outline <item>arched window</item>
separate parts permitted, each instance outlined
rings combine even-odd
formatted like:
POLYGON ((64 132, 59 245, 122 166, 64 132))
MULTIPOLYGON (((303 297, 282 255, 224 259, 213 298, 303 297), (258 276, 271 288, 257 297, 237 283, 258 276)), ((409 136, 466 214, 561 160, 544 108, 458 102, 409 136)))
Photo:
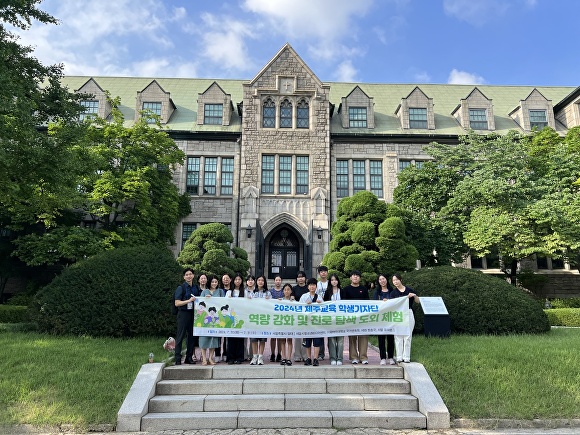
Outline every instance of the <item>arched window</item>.
POLYGON ((274 101, 270 97, 263 103, 263 128, 275 128, 275 118, 276 110, 274 101))
POLYGON ((292 128, 292 103, 288 99, 284 99, 280 106, 280 125, 279 123, 280 128, 292 128))
POLYGON ((297 128, 309 128, 309 106, 306 100, 302 99, 299 103, 297 107, 297 128))

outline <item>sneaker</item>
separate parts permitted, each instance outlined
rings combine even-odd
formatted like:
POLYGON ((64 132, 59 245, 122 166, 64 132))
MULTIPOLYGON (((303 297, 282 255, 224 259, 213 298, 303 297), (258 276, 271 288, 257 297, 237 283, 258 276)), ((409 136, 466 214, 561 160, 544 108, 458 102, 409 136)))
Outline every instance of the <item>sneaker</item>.
POLYGON ((336 361, 336 365, 342 365, 343 364, 342 361, 338 360, 340 361, 336 361))
POLYGON ((288 359, 287 358, 286 363, 287 366, 291 366, 292 364, 292 360, 288 359))
POLYGON ((396 363, 394 359, 392 358, 391 357, 388 361, 389 365, 395 365, 396 363))
POLYGON ((387 362, 386 359, 381 359, 380 364, 381 365, 386 365, 387 362))
POLYGON ((276 362, 281 362, 282 360, 281 354, 277 354, 276 358, 276 362))
POLYGON ((280 362, 280 365, 286 365, 286 361, 287 361, 286 359, 282 359, 280 362))
POLYGON ((251 360, 250 365, 256 365, 258 362, 258 355, 253 355, 252 359, 251 360))
POLYGON ((263 360, 263 356, 262 355, 258 355, 257 363, 258 365, 262 365, 264 364, 263 360))
POLYGON ((294 362, 301 362, 302 360, 302 358, 296 358, 295 357, 294 362))
POLYGON ((305 366, 309 366, 312 365, 312 360, 309 358, 307 358, 304 363, 305 366))
POLYGON ((314 359, 312 363, 313 366, 319 366, 319 361, 318 359, 314 359))
POLYGON ((358 364, 359 361, 356 359, 354 359, 350 362, 355 365, 358 364))
POLYGON ((363 359, 362 364, 367 365, 369 364, 368 360, 364 360, 363 359))
POLYGON ((273 353, 270 358, 270 362, 275 362, 275 356, 273 353))
POLYGON ((333 360, 331 360, 330 364, 333 365, 337 365, 337 361, 333 360))
POLYGON ((403 362, 403 359, 401 358, 396 358, 396 362, 399 363, 403 362))
POLYGON ((410 359, 404 359, 404 361, 402 362, 409 363, 410 363, 410 359))

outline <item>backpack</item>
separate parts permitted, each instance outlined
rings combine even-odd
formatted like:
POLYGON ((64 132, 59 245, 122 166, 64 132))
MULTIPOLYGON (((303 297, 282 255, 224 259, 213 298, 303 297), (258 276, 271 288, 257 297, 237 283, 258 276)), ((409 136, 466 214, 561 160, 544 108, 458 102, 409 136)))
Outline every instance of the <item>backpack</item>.
MULTIPOLYGON (((171 312, 173 315, 177 315, 179 310, 179 307, 175 306, 175 292, 173 292, 172 297, 171 312)), ((180 286, 182 290, 181 296, 179 300, 184 300, 185 296, 185 289, 183 285, 183 284, 180 286)))

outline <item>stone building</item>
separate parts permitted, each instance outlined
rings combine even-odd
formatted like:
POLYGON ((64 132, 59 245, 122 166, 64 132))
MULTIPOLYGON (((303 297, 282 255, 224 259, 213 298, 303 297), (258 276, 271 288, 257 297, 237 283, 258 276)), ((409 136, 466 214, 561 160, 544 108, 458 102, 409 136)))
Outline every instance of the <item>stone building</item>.
MULTIPOLYGON (((65 77, 64 82, 72 89, 93 94, 95 98, 84 102, 87 112, 106 117, 110 111, 105 99, 105 92, 121 97, 121 109, 129 126, 139 115, 141 109, 149 109, 158 114, 164 126, 187 156, 185 164, 176 170, 174 177, 179 189, 190 193, 193 212, 177 228, 177 245, 172 247, 176 255, 197 225, 210 222, 222 222, 231 228, 236 244, 249 253, 253 273, 272 277, 278 273, 291 280, 303 268, 312 277, 329 246, 329 231, 339 200, 362 190, 369 190, 385 201, 391 202, 399 171, 409 165, 421 165, 428 157, 421 149, 430 142, 457 143, 458 137, 473 129, 483 134, 493 132, 501 134, 513 129, 529 133, 533 127, 551 126, 561 134, 580 123, 580 88, 560 87, 406 84, 323 83, 287 43, 250 81, 243 80, 112 77, 65 77)), ((465 265, 492 270, 494 260, 484 258, 465 265)), ((559 263, 548 261, 545 268, 560 268, 559 263)))

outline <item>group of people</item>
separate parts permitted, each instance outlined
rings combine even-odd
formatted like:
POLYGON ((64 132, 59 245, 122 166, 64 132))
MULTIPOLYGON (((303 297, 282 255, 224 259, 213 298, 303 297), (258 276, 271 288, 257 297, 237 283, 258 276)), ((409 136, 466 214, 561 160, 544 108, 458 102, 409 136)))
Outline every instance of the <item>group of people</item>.
MULTIPOLYGON (((370 300, 369 290, 361 283, 361 273, 355 270, 350 273, 350 284, 342 288, 337 274, 328 275, 328 268, 322 265, 317 268, 319 279, 313 278, 308 279, 303 271, 297 272, 296 285, 282 284, 282 278, 276 275, 273 288, 268 289, 266 276, 248 275, 245 280, 240 273, 233 277, 225 273, 220 281, 216 276, 200 275, 196 284, 194 271, 190 268, 184 270, 184 282, 176 289, 174 297, 177 310, 177 331, 175 351, 175 365, 182 365, 182 343, 186 338, 185 364, 196 364, 195 347, 201 348, 202 365, 213 365, 222 360, 230 364, 240 364, 247 360, 253 365, 263 365, 265 345, 268 338, 254 337, 249 338, 250 347, 246 346, 247 339, 242 337, 230 337, 223 339, 213 336, 195 336, 193 332, 194 312, 196 305, 207 304, 203 301, 213 297, 238 297, 296 301, 306 304, 320 304, 327 301, 354 300, 370 300)), ((375 299, 381 301, 402 297, 409 298, 410 333, 406 335, 378 335, 380 365, 410 362, 412 332, 414 328, 413 303, 421 301, 414 290, 404 285, 400 274, 394 274, 391 279, 392 287, 385 274, 379 274, 375 286, 375 299)), ((270 338, 271 357, 269 361, 291 366, 293 361, 315 366, 325 358, 325 338, 270 338)), ((352 364, 367 364, 368 335, 349 336, 349 359, 352 364)), ((343 365, 344 337, 338 336, 326 339, 330 365, 343 365)))

